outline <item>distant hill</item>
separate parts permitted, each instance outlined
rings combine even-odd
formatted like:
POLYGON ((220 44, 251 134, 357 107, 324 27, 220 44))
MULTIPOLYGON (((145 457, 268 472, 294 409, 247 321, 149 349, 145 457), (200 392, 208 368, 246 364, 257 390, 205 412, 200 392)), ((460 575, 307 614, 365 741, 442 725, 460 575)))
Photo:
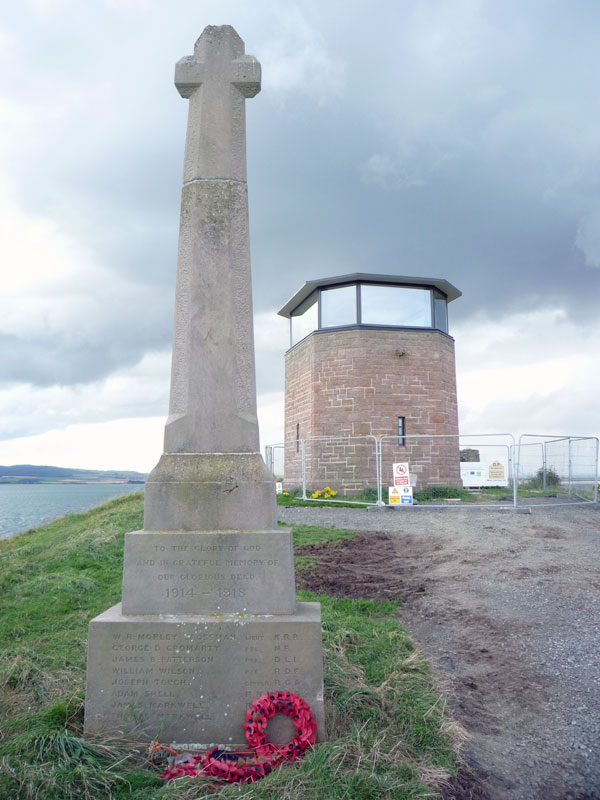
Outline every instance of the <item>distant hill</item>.
POLYGON ((111 470, 107 471, 64 468, 42 465, 26 465, 0 466, 0 483, 35 483, 58 482, 94 483, 105 482, 134 483, 144 483, 148 474, 131 471, 111 470))

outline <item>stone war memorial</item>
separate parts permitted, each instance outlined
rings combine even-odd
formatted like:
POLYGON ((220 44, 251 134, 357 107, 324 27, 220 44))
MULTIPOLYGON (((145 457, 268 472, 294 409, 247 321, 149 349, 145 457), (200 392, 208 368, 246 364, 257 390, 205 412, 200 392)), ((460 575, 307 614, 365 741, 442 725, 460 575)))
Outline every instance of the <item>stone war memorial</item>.
MULTIPOLYGON (((292 530, 277 528, 274 480, 260 456, 257 424, 246 168, 245 101, 260 92, 260 63, 245 53, 243 42, 231 26, 208 26, 197 41, 193 53, 176 64, 175 86, 189 104, 182 193, 169 416, 165 428, 164 452, 145 485, 144 529, 126 534, 121 602, 90 621, 84 729, 87 733, 192 746, 243 746, 245 712, 262 693, 287 690, 299 694, 310 706, 317 722, 318 738, 324 739, 324 716, 320 604, 295 602, 292 530)), ((269 723, 268 736, 278 744, 291 738, 291 721, 279 715, 269 723)))

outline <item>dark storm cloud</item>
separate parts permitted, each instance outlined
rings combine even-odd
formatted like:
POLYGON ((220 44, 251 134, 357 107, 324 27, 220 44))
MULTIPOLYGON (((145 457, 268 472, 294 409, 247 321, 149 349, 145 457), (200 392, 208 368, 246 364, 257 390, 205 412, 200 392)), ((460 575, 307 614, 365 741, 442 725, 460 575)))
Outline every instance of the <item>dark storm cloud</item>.
POLYGON ((444 276, 465 292, 453 311, 462 316, 482 309, 494 315, 521 308, 560 305, 573 314, 590 313, 600 290, 600 271, 578 246, 582 220, 600 204, 599 157, 600 123, 595 76, 600 58, 594 28, 600 9, 581 2, 567 8, 510 4, 431 4, 428 20, 412 3, 388 14, 388 23, 369 26, 368 49, 360 48, 356 29, 347 30, 348 73, 346 93, 324 107, 310 107, 310 98, 300 97, 283 110, 268 109, 275 120, 267 132, 255 132, 256 148, 251 156, 255 261, 274 279, 264 294, 264 303, 282 304, 304 279, 357 271, 444 276))
POLYGON ((79 343, 60 331, 48 335, 7 332, 2 378, 39 384, 92 382, 124 364, 136 363, 148 349, 168 348, 170 342, 181 176, 187 105, 172 87, 173 62, 189 52, 205 24, 230 21, 263 65, 263 92, 247 103, 249 184, 255 311, 278 309, 305 280, 357 271, 445 277, 465 293, 451 309, 458 320, 484 309, 490 315, 553 304, 573 315, 589 314, 600 289, 600 253, 595 267, 595 238, 600 236, 599 111, 596 86, 600 6, 594 3, 457 2, 382 4, 368 17, 361 3, 330 2, 325 9, 304 1, 287 8, 265 2, 251 12, 240 3, 182 4, 176 15, 156 3, 67 4, 62 13, 34 13, 27 4, 11 13, 15 57, 27 66, 6 90, 33 115, 24 135, 13 140, 9 173, 18 202, 27 213, 53 219, 75 240, 85 241, 101 267, 131 283, 125 302, 106 300, 95 308, 88 338, 79 343))
POLYGON ((145 353, 163 350, 170 340, 172 317, 170 303, 164 302, 162 294, 139 290, 133 285, 118 284, 112 293, 110 287, 89 284, 88 295, 94 295, 94 301, 91 305, 82 285, 79 292, 70 296, 68 301, 57 299, 54 304, 55 317, 47 319, 46 309, 42 307, 29 318, 23 313, 18 332, 0 334, 0 383, 5 386, 14 383, 28 383, 40 387, 86 384, 108 376, 115 370, 136 365, 145 353))

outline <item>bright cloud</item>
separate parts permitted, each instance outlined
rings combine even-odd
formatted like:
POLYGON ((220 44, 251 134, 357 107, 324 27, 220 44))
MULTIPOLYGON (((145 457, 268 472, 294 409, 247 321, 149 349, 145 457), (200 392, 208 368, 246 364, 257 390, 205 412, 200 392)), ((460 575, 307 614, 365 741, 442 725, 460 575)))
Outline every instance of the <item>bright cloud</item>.
POLYGON ((264 75, 264 92, 275 92, 281 97, 292 98, 299 93, 316 98, 321 104, 332 94, 338 94, 344 86, 346 73, 345 60, 332 55, 327 46, 326 38, 316 24, 309 21, 309 17, 297 4, 274 6, 264 35, 258 39, 264 75))
POLYGON ((548 309, 510 315, 493 321, 481 315, 462 325, 455 326, 459 410, 462 432, 519 432, 583 435, 598 435, 600 431, 597 411, 600 394, 600 377, 596 347, 600 331, 600 321, 594 320, 582 325, 569 320, 561 309, 548 309))
POLYGON ((158 417, 141 419, 118 419, 103 423, 73 425, 49 431, 43 434, 0 442, 0 463, 7 465, 28 463, 85 469, 120 469, 147 472, 155 466, 162 452, 162 441, 165 419, 158 417))

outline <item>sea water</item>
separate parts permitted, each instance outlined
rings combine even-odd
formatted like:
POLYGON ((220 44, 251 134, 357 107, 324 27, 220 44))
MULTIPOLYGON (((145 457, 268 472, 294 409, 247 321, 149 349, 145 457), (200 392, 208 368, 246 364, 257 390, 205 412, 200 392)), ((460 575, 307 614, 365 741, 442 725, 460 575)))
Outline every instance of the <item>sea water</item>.
POLYGON ((7 538, 17 533, 36 527, 73 512, 81 512, 119 495, 143 489, 143 484, 102 483, 88 484, 43 483, 41 484, 0 484, 0 539, 7 538))

